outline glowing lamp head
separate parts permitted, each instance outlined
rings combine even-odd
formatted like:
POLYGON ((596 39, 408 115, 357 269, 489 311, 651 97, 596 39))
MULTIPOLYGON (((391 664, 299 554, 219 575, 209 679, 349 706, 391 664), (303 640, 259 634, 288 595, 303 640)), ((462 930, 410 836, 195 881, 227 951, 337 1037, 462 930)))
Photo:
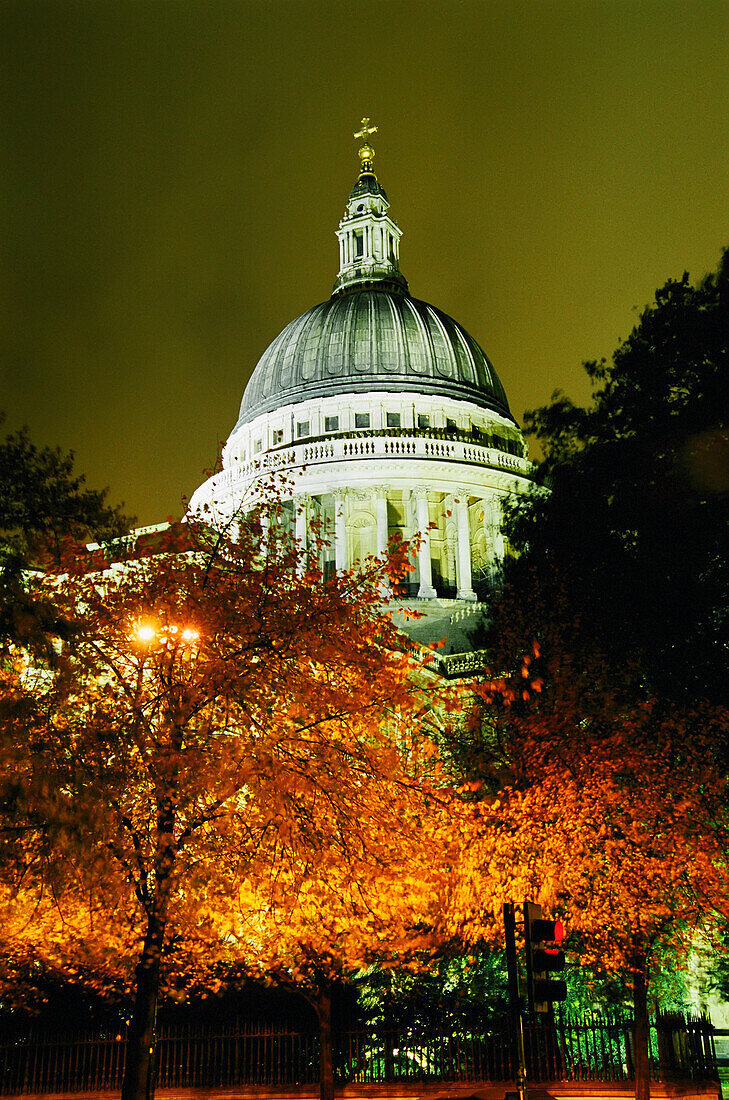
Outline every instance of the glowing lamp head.
POLYGON ((135 633, 137 640, 144 643, 148 643, 154 640, 156 636, 156 631, 154 627, 148 624, 140 624, 137 628, 135 633))
POLYGON ((198 640, 199 636, 199 632, 192 628, 184 628, 181 633, 181 637, 185 643, 192 644, 198 640))

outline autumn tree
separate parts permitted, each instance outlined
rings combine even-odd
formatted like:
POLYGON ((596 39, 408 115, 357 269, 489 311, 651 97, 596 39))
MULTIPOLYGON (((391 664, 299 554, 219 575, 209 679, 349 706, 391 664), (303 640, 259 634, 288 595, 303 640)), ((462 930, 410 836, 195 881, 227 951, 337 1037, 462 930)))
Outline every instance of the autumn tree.
POLYGON ((271 860, 268 873, 245 877, 231 911, 231 937, 239 946, 239 964, 248 973, 271 979, 302 994, 315 1009, 320 1027, 320 1100, 333 1100, 334 1090, 332 993, 335 986, 372 965, 412 972, 426 971, 442 946, 442 903, 450 888, 450 870, 453 854, 447 826, 448 801, 432 787, 430 742, 420 734, 406 746, 402 732, 398 745, 406 766, 382 781, 381 796, 361 809, 375 814, 373 819, 360 818, 357 832, 344 838, 316 826, 317 834, 328 836, 314 859, 290 853, 284 861, 271 860))
POLYGON ((468 788, 471 798, 459 810, 464 836, 458 881, 464 893, 454 911, 455 931, 466 940, 480 936, 485 918, 477 910, 468 918, 467 896, 491 897, 495 919, 503 902, 530 897, 544 905, 549 913, 565 917, 580 963, 603 973, 623 972, 633 988, 636 1097, 648 1097, 648 995, 651 981, 663 967, 683 960, 698 934, 718 944, 729 913, 729 869, 725 860, 729 842, 729 785, 720 750, 729 732, 729 711, 704 701, 686 707, 648 694, 629 703, 624 692, 610 690, 610 667, 593 652, 590 670, 547 637, 544 652, 537 643, 512 675, 485 682, 478 690, 484 707, 473 718, 479 730, 488 716, 488 740, 468 788))
POLYGON ((423 695, 411 675, 414 661, 403 648, 402 637, 379 608, 384 566, 378 560, 324 582, 315 568, 303 563, 294 543, 281 535, 273 511, 262 550, 260 512, 241 523, 234 542, 221 535, 213 557, 202 548, 156 554, 99 575, 71 574, 38 582, 42 596, 73 629, 57 643, 55 659, 43 667, 17 652, 13 668, 4 668, 0 723, 6 815, 2 853, 3 925, 8 957, 19 959, 26 949, 69 974, 104 988, 132 988, 134 996, 123 1091, 124 1100, 142 1100, 149 1083, 149 1054, 159 987, 180 996, 208 979, 213 963, 225 967, 239 949, 228 918, 242 882, 287 878, 287 868, 313 866, 322 851, 332 862, 331 873, 350 879, 362 849, 379 848, 377 819, 396 827, 388 803, 396 784, 409 782, 400 751, 422 723, 423 695))

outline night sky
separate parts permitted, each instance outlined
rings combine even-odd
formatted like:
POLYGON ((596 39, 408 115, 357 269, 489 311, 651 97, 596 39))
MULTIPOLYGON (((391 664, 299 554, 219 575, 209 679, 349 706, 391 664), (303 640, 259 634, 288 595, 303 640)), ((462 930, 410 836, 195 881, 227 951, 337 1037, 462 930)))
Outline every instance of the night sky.
POLYGON ((105 486, 146 524, 180 511, 235 422, 244 385, 263 350, 292 318, 329 296, 339 262, 334 232, 359 168, 353 132, 365 114, 377 125, 375 168, 402 231, 401 266, 413 293, 456 317, 484 348, 498 371, 517 419, 561 388, 582 402, 589 393, 581 362, 609 355, 661 283, 687 269, 694 279, 715 268, 729 237, 729 2, 513 1, 307 0, 96 0, 52 2, 4 0, 0 9, 2 255, 0 397, 10 429, 27 422, 34 440, 74 449, 92 487, 105 486))

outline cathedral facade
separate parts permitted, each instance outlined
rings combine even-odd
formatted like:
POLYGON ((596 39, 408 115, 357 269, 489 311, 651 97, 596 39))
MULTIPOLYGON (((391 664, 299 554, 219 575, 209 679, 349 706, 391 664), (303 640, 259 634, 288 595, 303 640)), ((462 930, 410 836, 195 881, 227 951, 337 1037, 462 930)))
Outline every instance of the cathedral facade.
POLYGON ((412 297, 399 267, 400 230, 389 214, 389 201, 373 170, 372 128, 366 118, 359 133, 360 171, 336 233, 339 243, 339 268, 331 297, 289 323, 264 352, 245 390, 237 422, 223 449, 222 469, 194 492, 189 510, 227 524, 252 498, 256 481, 281 470, 292 489, 287 509, 300 546, 306 548, 312 524, 329 534, 321 562, 322 573, 349 568, 369 555, 383 555, 391 535, 420 539, 409 590, 396 600, 416 601, 422 617, 407 631, 424 642, 447 636, 443 660, 467 665, 468 635, 456 625, 478 621, 495 568, 505 553, 501 522, 503 500, 528 489, 530 468, 524 440, 493 366, 480 346, 459 324, 436 307, 412 297))

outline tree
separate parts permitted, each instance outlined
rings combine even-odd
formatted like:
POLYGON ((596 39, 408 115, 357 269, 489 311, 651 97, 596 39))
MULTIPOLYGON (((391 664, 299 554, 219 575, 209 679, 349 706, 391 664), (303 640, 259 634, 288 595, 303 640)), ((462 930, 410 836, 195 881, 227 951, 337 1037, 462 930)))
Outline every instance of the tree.
POLYGON ((555 914, 564 915, 581 942, 581 961, 604 971, 628 971, 634 988, 636 1097, 648 1097, 648 983, 663 962, 684 958, 699 933, 718 943, 729 912, 729 869, 725 861, 729 843, 729 783, 718 749, 729 733, 729 711, 704 702, 685 708, 648 696, 631 706, 604 689, 606 671, 595 665, 591 684, 586 682, 563 655, 546 661, 537 646, 515 677, 483 685, 482 692, 492 709, 496 740, 508 762, 512 780, 498 794, 474 806, 474 832, 480 839, 465 851, 477 877, 490 881, 509 878, 509 867, 517 869, 517 897, 533 897, 555 914))
POLYGON ((75 455, 57 448, 37 448, 30 440, 28 430, 24 428, 0 440, 0 646, 11 640, 41 640, 45 626, 52 627, 48 608, 36 600, 29 600, 25 594, 24 573, 28 568, 58 568, 74 547, 91 539, 102 541, 124 535, 134 521, 106 503, 107 491, 85 489, 85 477, 74 470, 75 455))
POLYGON ((324 583, 314 568, 304 568, 293 542, 281 534, 272 508, 262 553, 260 511, 241 524, 235 542, 220 535, 215 552, 160 553, 102 574, 50 577, 36 586, 70 630, 45 668, 18 653, 13 667, 4 668, 0 726, 6 820, 2 853, 4 920, 10 955, 18 958, 29 944, 50 965, 102 987, 134 989, 123 1098, 141 1100, 149 1083, 149 1056, 160 984, 178 996, 211 979, 211 966, 224 967, 240 953, 228 916, 238 911, 239 883, 286 879, 286 868, 315 865, 320 852, 344 866, 350 855, 379 842, 373 830, 396 786, 411 783, 398 746, 417 738, 426 701, 411 675, 414 665, 395 627, 379 610, 384 566, 374 559, 360 572, 341 573, 324 583))
POLYGON ((333 837, 333 846, 318 852, 316 858, 289 859, 284 867, 272 864, 267 877, 247 878, 241 885, 230 933, 240 946, 241 964, 246 971, 295 989, 314 1006, 320 1027, 320 1100, 333 1100, 334 1090, 332 994, 335 986, 370 965, 410 972, 427 971, 441 945, 440 930, 441 901, 449 889, 451 854, 445 826, 446 803, 433 793, 413 765, 427 743, 408 753, 407 782, 397 778, 368 809, 376 814, 375 820, 360 820, 358 835, 346 837, 347 849, 342 851, 340 838, 333 837))
POLYGON ((598 649, 627 687, 629 670, 638 695, 645 689, 685 702, 702 697, 729 704, 726 669, 729 652, 729 566, 726 552, 729 506, 729 256, 726 250, 716 271, 694 287, 686 275, 661 287, 628 338, 622 342, 608 362, 584 364, 595 388, 590 408, 580 408, 558 393, 549 405, 525 415, 527 431, 540 442, 545 457, 537 472, 537 488, 511 514, 508 536, 519 556, 506 570, 506 601, 494 624, 496 638, 516 611, 521 627, 523 652, 559 612, 572 627, 569 651, 575 656, 598 649), (527 603, 530 615, 518 612, 527 603))
POLYGON ((726 909, 726 754, 729 749, 726 666, 729 649, 729 577, 725 550, 729 516, 729 252, 725 252, 717 272, 693 287, 686 276, 661 288, 609 362, 585 364, 595 388, 590 408, 579 408, 559 393, 549 405, 526 415, 527 430, 538 438, 544 453, 532 493, 517 502, 507 517, 507 535, 516 555, 507 561, 488 636, 492 667, 506 676, 482 687, 483 703, 469 731, 450 751, 466 779, 482 783, 473 812, 474 829, 489 840, 474 846, 475 873, 485 881, 510 883, 505 900, 533 896, 565 913, 584 941, 584 958, 602 966, 627 968, 635 991, 637 1094, 648 1095, 646 982, 663 949, 682 950, 697 932, 715 929, 726 909))

